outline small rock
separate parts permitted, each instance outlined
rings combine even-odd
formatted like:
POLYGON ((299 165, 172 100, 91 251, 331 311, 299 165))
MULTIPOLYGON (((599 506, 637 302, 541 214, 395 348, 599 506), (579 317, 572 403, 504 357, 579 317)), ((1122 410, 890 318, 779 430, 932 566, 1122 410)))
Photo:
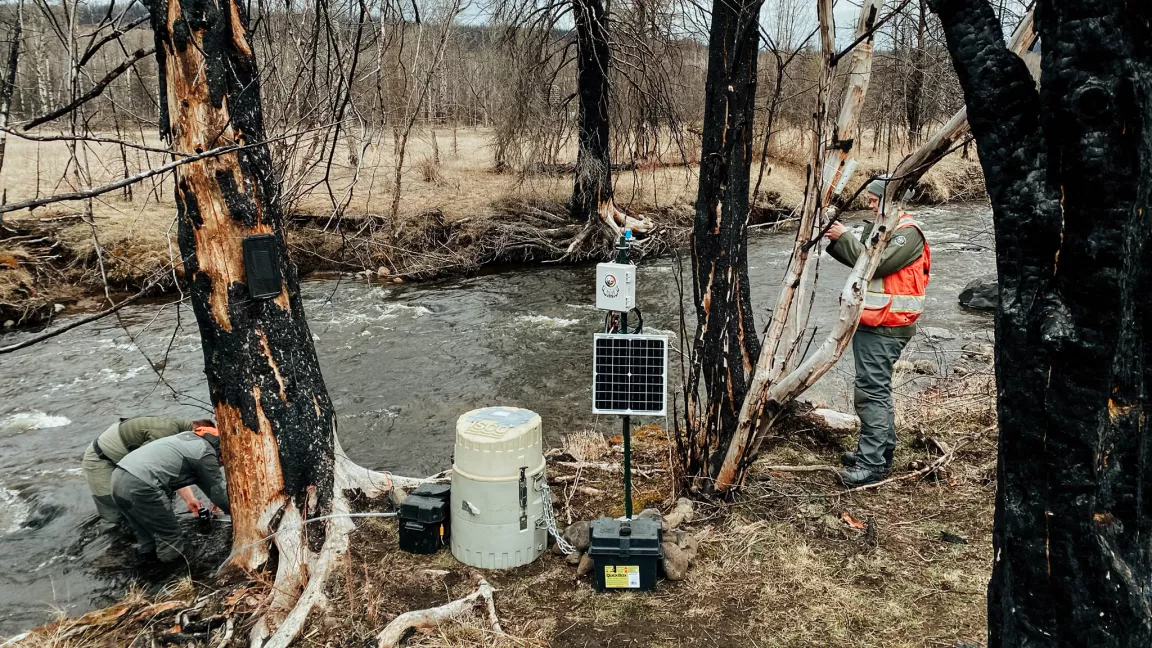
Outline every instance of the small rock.
POLYGON ((583 557, 583 553, 578 551, 574 551, 565 557, 566 563, 571 566, 579 566, 581 562, 583 557))
POLYGON ((931 339, 944 340, 953 340, 957 337, 950 331, 948 329, 936 327, 923 327, 921 330, 925 336, 931 339))
POLYGON ((673 541, 665 541, 662 546, 664 555, 663 562, 664 573, 667 579, 673 581, 678 581, 682 580, 686 577, 690 562, 688 555, 673 541))
POLYGON ((376 273, 378 277, 382 278, 390 276, 391 272, 389 268, 385 266, 380 266, 376 273))
POLYGON ((858 429, 859 424, 859 420, 856 416, 829 409, 815 409, 812 413, 822 419, 829 428, 840 431, 854 431, 858 429))
POLYGON ((578 551, 583 552, 588 550, 590 545, 590 523, 587 521, 579 521, 567 527, 563 533, 564 539, 578 551))
POLYGON ((65 310, 65 306, 64 305, 59 303, 55 303, 53 306, 55 314, 56 313, 60 313, 65 310))
POLYGON ((961 536, 945 531, 941 531, 940 540, 947 543, 968 545, 968 541, 961 536))
POLYGON ((939 371, 938 367, 933 361, 925 359, 917 360, 913 363, 913 370, 916 374, 925 375, 936 375, 939 371))
POLYGON ((980 310, 995 310, 999 302, 999 292, 997 275, 991 274, 975 279, 967 284, 959 295, 959 303, 965 307, 980 310))
POLYGON ((403 278, 398 277, 394 277, 391 281, 395 284, 403 284, 404 282, 403 278))
POLYGON ((4 322, 4 327, 6 328, 10 328, 14 326, 16 321, 12 320, 8 320, 4 322))
POLYGON ((979 342, 973 342, 964 345, 962 349, 965 356, 971 358, 991 359, 994 352, 994 347, 990 344, 979 342))
POLYGON ((688 557, 690 561, 695 559, 699 547, 698 542, 694 536, 683 531, 676 531, 676 535, 673 539, 677 545, 688 557))
POLYGON ((581 556, 577 569, 576 578, 579 578, 590 573, 594 567, 594 562, 592 558, 589 554, 586 553, 581 556))
POLYGON ((684 524, 691 522, 694 517, 695 511, 693 501, 687 498, 679 498, 674 508, 664 519, 666 524, 669 529, 675 529, 684 524))
POLYGON ((425 569, 420 572, 426 577, 434 579, 442 579, 449 575, 451 572, 447 570, 435 569, 425 569))
POLYGON ((658 509, 654 508, 646 508, 634 517, 653 520, 655 521, 662 520, 662 515, 658 509))

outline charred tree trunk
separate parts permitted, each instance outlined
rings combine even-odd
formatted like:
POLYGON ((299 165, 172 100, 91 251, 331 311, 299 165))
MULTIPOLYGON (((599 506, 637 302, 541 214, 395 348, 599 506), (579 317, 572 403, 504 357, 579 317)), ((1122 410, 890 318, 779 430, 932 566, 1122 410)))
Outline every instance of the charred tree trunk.
POLYGON ((591 225, 605 215, 610 215, 613 203, 609 130, 609 67, 608 18, 603 0, 573 0, 573 13, 577 35, 578 61, 577 88, 579 113, 578 120, 578 154, 571 205, 573 216, 591 225))
POLYGON ((948 46, 960 79, 994 211, 1002 302, 997 313, 996 362, 1000 434, 994 544, 996 559, 989 588, 989 648, 1035 646, 1135 647, 1152 645, 1152 544, 1152 501, 1144 491, 1152 481, 1152 436, 1144 423, 1152 368, 1144 338, 1152 328, 1152 247, 1147 238, 1152 225, 1152 54, 1146 35, 1152 26, 1152 8, 1147 3, 1065 0, 1041 1, 1036 20, 1042 43, 1042 85, 1039 95, 1024 63, 1004 47, 1000 25, 986 0, 931 0, 944 25, 948 46))
POLYGON ((916 25, 916 39, 909 58, 909 68, 905 109, 908 128, 908 139, 910 145, 917 145, 921 142, 923 127, 923 98, 926 75, 925 70, 926 57, 927 7, 924 0, 918 0, 918 15, 916 25))
MULTIPOLYGON (((206 376, 219 427, 232 508, 235 561, 246 569, 254 569, 268 559, 267 547, 260 539, 276 531, 280 524, 329 511, 333 495, 335 415, 321 373, 303 310, 296 269, 287 257, 280 200, 264 132, 258 68, 250 44, 246 11, 234 0, 151 0, 149 6, 157 46, 161 95, 161 133, 175 150, 197 152, 226 145, 244 146, 241 150, 179 167, 176 182, 180 249, 203 347, 206 376), (276 261, 283 279, 281 292, 272 299, 254 300, 248 295, 241 243, 252 234, 274 234, 282 251, 276 261)), ((304 545, 302 528, 296 532, 297 552, 304 545)), ((313 527, 310 538, 322 537, 323 527, 313 527)), ((281 546, 280 560, 289 559, 281 546)))
POLYGON ((5 158, 6 149, 7 133, 3 130, 8 124, 15 84, 20 52, 21 35, 23 24, 22 1, 17 4, 17 14, 11 37, 12 41, 9 49, 4 77, 0 79, 0 170, 2 170, 5 158))
POLYGON ((714 0, 710 31, 699 188, 691 244, 694 300, 698 325, 691 352, 693 367, 686 384, 688 400, 685 423, 691 435, 681 443, 681 462, 689 479, 698 487, 704 487, 718 468, 735 430, 749 380, 761 349, 751 305, 747 258, 747 232, 759 38, 758 21, 762 0, 714 0), (697 402, 701 380, 706 401, 702 408, 697 402))

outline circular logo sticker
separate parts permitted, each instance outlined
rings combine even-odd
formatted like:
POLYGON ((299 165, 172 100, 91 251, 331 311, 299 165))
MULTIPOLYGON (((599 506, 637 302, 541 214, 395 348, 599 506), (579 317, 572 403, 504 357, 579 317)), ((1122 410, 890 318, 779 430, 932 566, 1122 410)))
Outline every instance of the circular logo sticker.
POLYGON ((897 235, 892 241, 898 246, 904 246, 906 243, 906 237, 903 235, 897 235))
POLYGON ((605 276, 604 281, 605 285, 610 288, 616 286, 616 279, 613 274, 609 274, 605 276))

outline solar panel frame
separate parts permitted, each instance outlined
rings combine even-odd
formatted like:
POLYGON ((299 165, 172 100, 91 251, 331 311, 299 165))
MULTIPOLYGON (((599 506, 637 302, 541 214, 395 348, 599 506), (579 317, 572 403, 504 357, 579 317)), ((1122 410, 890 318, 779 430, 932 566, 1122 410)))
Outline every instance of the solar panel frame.
POLYGON ((594 414, 662 417, 667 415, 668 365, 668 337, 664 335, 634 334, 614 334, 596 333, 593 339, 592 410, 594 414))

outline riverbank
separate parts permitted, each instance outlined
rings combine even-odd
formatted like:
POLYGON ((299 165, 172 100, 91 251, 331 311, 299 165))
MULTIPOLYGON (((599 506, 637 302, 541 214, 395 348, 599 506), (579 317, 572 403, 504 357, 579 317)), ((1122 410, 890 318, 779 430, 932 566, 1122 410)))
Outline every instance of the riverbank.
MULTIPOLYGON (((564 205, 571 190, 571 178, 565 173, 499 174, 494 167, 485 130, 461 130, 452 137, 442 133, 433 145, 431 136, 414 140, 403 170, 398 214, 391 216, 391 181, 395 160, 389 147, 373 147, 355 166, 337 165, 326 181, 292 198, 287 232, 293 258, 304 274, 321 271, 367 272, 394 283, 473 273, 491 264, 552 262, 564 257, 566 242, 580 226, 571 220, 564 205)), ((173 291, 179 278, 171 181, 167 179, 153 184, 141 184, 130 194, 107 194, 92 202, 92 223, 84 222, 82 203, 58 203, 33 212, 6 215, 0 234, 0 327, 23 328, 42 326, 61 313, 97 310, 148 287, 157 295, 173 291)), ((683 244, 690 229, 697 181, 695 166, 652 165, 615 172, 616 202, 626 212, 650 217, 659 234, 647 253, 656 255, 683 244)), ((771 223, 792 214, 801 205, 804 180, 802 138, 786 132, 777 136, 752 215, 753 224, 771 223)), ((9 143, 12 157, 36 163, 4 166, 2 182, 10 202, 64 190, 58 183, 68 166, 62 145, 15 140, 9 143)), ((923 204, 983 198, 983 178, 976 159, 964 160, 957 152, 928 173, 917 188, 914 200, 923 204)), ((859 181, 886 168, 887 152, 865 152, 856 176, 859 181)), ((92 170, 92 185, 115 180, 120 153, 115 153, 117 163, 92 170)), ((123 163, 146 169, 157 162, 138 152, 123 163)), ((111 146, 93 145, 93 157, 113 159, 111 146)), ((759 166, 753 168, 753 180, 760 176, 759 166)))
MULTIPOLYGON (((300 646, 373 645, 374 636, 398 614, 443 604, 471 593, 481 575, 491 583, 502 632, 496 633, 480 610, 413 638, 409 645, 445 648, 471 646, 731 646, 770 645, 786 648, 883 646, 887 648, 980 645, 985 633, 985 587, 992 564, 991 534, 996 444, 991 366, 988 356, 972 355, 962 361, 963 371, 930 378, 926 388, 897 402, 899 439, 894 480, 877 488, 848 492, 836 485, 824 468, 854 441, 851 433, 829 429, 802 410, 776 430, 741 496, 734 503, 697 502, 694 519, 683 526, 700 547, 683 581, 662 580, 654 593, 597 593, 562 557, 550 552, 528 566, 506 571, 477 571, 457 563, 445 549, 432 557, 398 551, 395 520, 362 520, 353 534, 350 558, 330 583, 328 607, 311 617, 300 646), (786 471, 778 466, 812 466, 809 472, 786 471)), ((271 593, 268 581, 225 571, 219 578, 175 579, 152 595, 135 587, 120 604, 36 629, 17 646, 80 648, 138 645, 240 645, 271 593)), ((618 440, 581 432, 565 435, 548 469, 560 523, 621 513, 620 475, 616 470, 572 469, 559 462, 575 458, 616 467, 621 459, 618 440)), ((666 431, 650 426, 635 433, 635 506, 671 510, 674 504, 670 442, 666 431)), ((898 367, 897 383, 906 381, 912 370, 898 367)))

